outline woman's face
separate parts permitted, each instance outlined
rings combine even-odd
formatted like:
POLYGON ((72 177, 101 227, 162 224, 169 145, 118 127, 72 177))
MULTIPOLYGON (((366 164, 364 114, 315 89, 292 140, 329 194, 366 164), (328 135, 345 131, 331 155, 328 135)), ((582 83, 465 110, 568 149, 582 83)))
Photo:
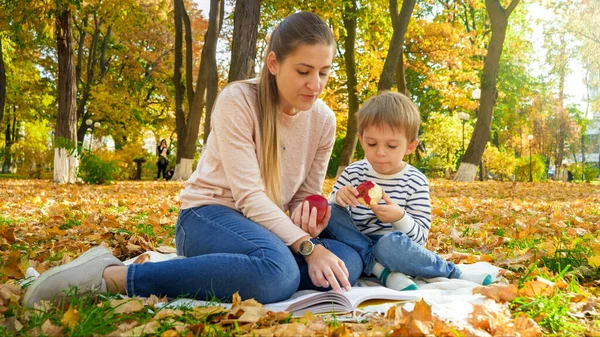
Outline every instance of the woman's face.
POLYGON ((328 80, 334 55, 333 46, 320 43, 315 45, 301 44, 281 62, 278 61, 275 54, 271 52, 267 59, 269 71, 276 76, 276 81, 279 94, 279 105, 283 112, 289 115, 293 115, 298 112, 310 109, 323 90, 328 80))

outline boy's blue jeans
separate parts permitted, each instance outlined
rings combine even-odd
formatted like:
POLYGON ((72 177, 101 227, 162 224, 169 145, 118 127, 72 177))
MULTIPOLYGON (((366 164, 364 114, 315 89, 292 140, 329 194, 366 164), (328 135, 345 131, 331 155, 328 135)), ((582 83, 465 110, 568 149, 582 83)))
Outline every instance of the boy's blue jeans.
POLYGON ((321 236, 345 243, 357 251, 363 260, 365 274, 371 275, 375 260, 391 271, 400 272, 413 277, 420 277, 429 278, 438 277, 457 278, 462 274, 454 264, 443 259, 435 253, 416 243, 403 233, 398 231, 383 235, 374 235, 368 236, 360 232, 356 227, 348 211, 344 208, 336 204, 332 204, 331 219, 321 236))
MULTIPOLYGON (((237 291, 243 299, 253 298, 262 303, 270 303, 287 299, 298 290, 308 289, 327 290, 313 285, 308 274, 308 268, 303 258, 295 256, 291 251, 279 238, 262 226, 250 220, 231 208, 215 205, 210 205, 181 210, 176 227, 176 245, 178 255, 187 257, 160 262, 129 265, 127 275, 127 292, 129 296, 165 295, 172 298, 184 296, 200 299, 228 299, 237 291)), ((357 281, 362 271, 362 261, 357 252, 345 244, 329 239, 323 239, 323 244, 344 262, 350 274, 349 281, 353 284, 357 281)))

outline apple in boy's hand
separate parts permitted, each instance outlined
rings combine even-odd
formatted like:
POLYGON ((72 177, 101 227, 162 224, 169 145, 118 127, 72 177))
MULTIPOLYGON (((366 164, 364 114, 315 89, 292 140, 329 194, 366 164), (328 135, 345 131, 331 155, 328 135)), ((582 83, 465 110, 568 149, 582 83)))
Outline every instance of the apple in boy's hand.
POLYGON ((320 223, 324 218, 329 205, 327 199, 326 199, 322 196, 317 194, 313 194, 308 196, 304 198, 303 202, 308 200, 309 204, 309 210, 312 210, 314 206, 317 210, 317 223, 320 223))
POLYGON ((381 201, 383 192, 381 187, 375 183, 371 181, 365 181, 360 184, 356 188, 359 194, 357 198, 360 203, 365 206, 369 207, 377 204, 381 201))

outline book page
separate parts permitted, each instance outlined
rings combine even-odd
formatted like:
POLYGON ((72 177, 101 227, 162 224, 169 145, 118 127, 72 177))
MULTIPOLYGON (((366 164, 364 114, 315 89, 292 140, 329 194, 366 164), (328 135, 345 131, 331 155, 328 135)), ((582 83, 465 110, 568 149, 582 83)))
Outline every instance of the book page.
POLYGON ((329 313, 334 312, 338 313, 354 311, 362 302, 373 299, 390 300, 418 300, 423 296, 416 291, 395 291, 385 287, 379 286, 374 287, 354 287, 349 291, 341 293, 337 293, 332 291, 326 292, 317 292, 311 293, 285 301, 265 305, 266 308, 273 311, 289 311, 294 313, 293 317, 302 316, 305 311, 309 311, 313 313, 329 313))

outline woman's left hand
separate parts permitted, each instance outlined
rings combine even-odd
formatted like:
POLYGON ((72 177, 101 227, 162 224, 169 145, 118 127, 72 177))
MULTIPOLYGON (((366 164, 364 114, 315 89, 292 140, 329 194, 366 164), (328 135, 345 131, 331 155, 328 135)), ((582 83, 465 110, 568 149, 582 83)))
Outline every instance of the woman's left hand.
POLYGON ((328 207, 322 221, 319 224, 317 221, 317 210, 314 206, 311 210, 308 201, 305 201, 297 207, 292 213, 291 218, 294 223, 301 228, 312 237, 317 237, 324 230, 328 223, 331 216, 331 206, 328 207))

